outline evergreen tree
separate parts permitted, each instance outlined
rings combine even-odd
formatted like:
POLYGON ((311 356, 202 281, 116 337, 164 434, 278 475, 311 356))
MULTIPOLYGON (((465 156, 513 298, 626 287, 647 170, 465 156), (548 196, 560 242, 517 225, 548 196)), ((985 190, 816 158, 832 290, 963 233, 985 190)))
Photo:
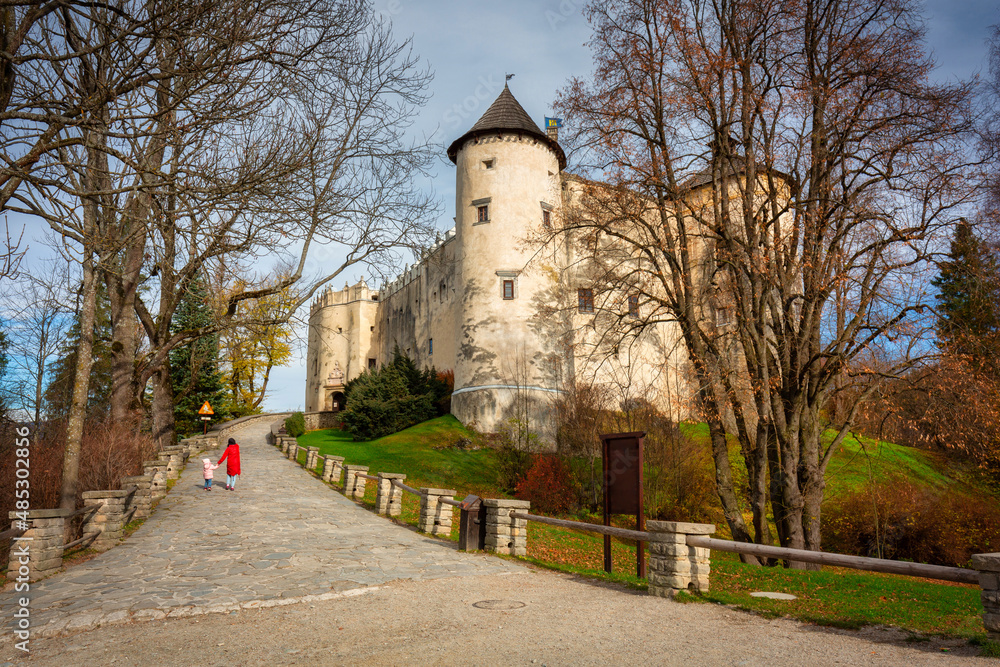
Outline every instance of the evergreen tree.
MULTIPOLYGON (((109 301, 103 283, 99 281, 96 302, 93 349, 93 363, 90 375, 87 416, 102 419, 108 412, 112 383, 112 332, 109 301)), ((80 335, 80 315, 77 313, 58 357, 49 369, 49 382, 44 393, 45 411, 49 419, 60 419, 68 416, 72 395, 77 351, 80 335)))
MULTIPOLYGON (((178 433, 185 434, 203 430, 197 413, 205 401, 209 402, 215 412, 213 423, 228 418, 225 409, 227 394, 223 375, 219 368, 219 340, 217 335, 208 335, 174 349, 169 356, 170 372, 174 395, 175 423, 178 433)), ((200 276, 196 276, 191 282, 176 310, 171 323, 171 333, 210 326, 213 321, 213 313, 207 288, 200 276)))
POLYGON ((932 283, 938 290, 938 320, 937 329, 939 344, 946 352, 966 358, 976 370, 994 370, 1000 349, 1000 266, 993 250, 982 239, 978 238, 971 224, 963 218, 958 223, 947 260, 940 264, 940 274, 932 283))

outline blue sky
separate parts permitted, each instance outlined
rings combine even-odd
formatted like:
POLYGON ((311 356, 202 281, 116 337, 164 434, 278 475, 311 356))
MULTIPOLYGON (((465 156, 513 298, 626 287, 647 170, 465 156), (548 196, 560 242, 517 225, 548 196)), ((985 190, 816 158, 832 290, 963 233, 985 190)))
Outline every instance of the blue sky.
MULTIPOLYGON (((505 72, 516 74, 510 84, 513 94, 540 126, 545 115, 551 115, 555 93, 573 75, 588 75, 592 62, 585 44, 590 32, 581 12, 584 0, 507 0, 503 2, 472 2, 468 0, 375 0, 374 8, 392 20, 397 36, 412 36, 413 48, 434 71, 430 99, 414 128, 445 147, 470 127, 503 89, 505 72)), ((947 80, 965 78, 985 69, 986 43, 992 25, 1000 22, 1000 5, 994 0, 929 0, 926 4, 928 43, 938 63, 937 77, 947 80)), ((268 410, 300 408, 304 404, 305 350, 301 348, 290 366, 273 370, 270 395, 265 406, 268 410)), ((428 182, 443 202, 439 228, 450 228, 454 207, 454 172, 443 151, 434 176, 428 182)), ((33 247, 40 255, 48 251, 33 241, 33 247)), ((10 220, 16 230, 18 221, 10 220)))

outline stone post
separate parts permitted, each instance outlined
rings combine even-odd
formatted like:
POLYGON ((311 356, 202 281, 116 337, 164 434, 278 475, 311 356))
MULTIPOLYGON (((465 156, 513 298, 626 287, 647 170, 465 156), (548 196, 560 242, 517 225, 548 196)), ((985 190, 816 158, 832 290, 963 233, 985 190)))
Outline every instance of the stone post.
POLYGON ((178 479, 180 470, 183 465, 183 456, 179 446, 170 446, 162 449, 158 454, 158 459, 167 463, 166 476, 167 480, 174 480, 178 479))
POLYGON ((402 496, 403 490, 391 484, 393 479, 401 481, 405 480, 406 474, 388 473, 379 472, 377 475, 379 479, 377 487, 376 504, 376 513, 391 516, 400 516, 402 507, 402 496))
POLYGON ((451 535, 453 513, 454 507, 440 502, 443 497, 451 498, 458 492, 450 489, 441 489, 421 487, 421 506, 418 524, 418 530, 438 536, 451 535))
POLYGON ((326 483, 340 484, 342 475, 344 457, 328 455, 324 457, 324 463, 322 479, 326 483))
POLYGON ((690 546, 685 542, 688 535, 712 535, 715 531, 715 525, 679 522, 648 520, 645 529, 652 534, 649 544, 648 587, 649 594, 664 597, 672 597, 680 590, 709 591, 710 560, 710 549, 690 546))
POLYGON ((368 474, 369 466, 353 465, 349 464, 344 466, 345 474, 344 486, 343 491, 345 496, 357 500, 362 500, 364 496, 366 479, 358 476, 359 473, 368 474))
POLYGON ((168 465, 165 461, 143 461, 144 473, 151 476, 151 495, 153 502, 162 498, 166 495, 166 472, 168 465))
POLYGON ((293 440, 289 445, 286 455, 288 459, 293 461, 297 461, 299 447, 296 441, 293 440))
POLYGON ((89 544, 92 548, 103 551, 109 549, 115 545, 122 536, 126 517, 126 499, 129 494, 128 490, 100 490, 82 493, 82 497, 86 508, 96 505, 101 505, 100 509, 86 517, 81 530, 84 535, 95 532, 99 533, 96 539, 89 544))
POLYGON ((131 504, 137 508, 132 519, 142 519, 147 518, 150 514, 152 502, 151 488, 152 482, 151 475, 142 475, 138 476, 122 477, 120 484, 123 490, 128 490, 133 486, 139 487, 133 496, 131 504))
POLYGON ((983 608, 983 624, 990 639, 994 641, 1000 641, 1000 553, 988 553, 972 555, 972 567, 979 572, 979 580, 981 592, 981 600, 983 608))
POLYGON ((288 453, 288 449, 291 443, 291 439, 286 436, 279 436, 278 440, 278 444, 281 450, 282 454, 287 457, 288 453))
POLYGON ((486 533, 484 551, 517 556, 525 556, 527 544, 527 520, 510 517, 511 511, 529 512, 531 502, 523 500, 497 499, 483 499, 482 502, 487 511, 486 522, 486 533))
POLYGON ((319 447, 306 447, 307 454, 306 465, 305 467, 309 470, 314 470, 317 464, 319 454, 318 453, 319 447))
POLYGON ((28 581, 33 582, 56 572, 61 568, 64 540, 65 518, 71 511, 51 508, 50 510, 29 510, 23 520, 24 512, 9 511, 9 517, 12 521, 11 528, 23 528, 26 522, 28 529, 20 540, 12 541, 10 545, 7 579, 10 583, 17 578, 27 576, 28 581))

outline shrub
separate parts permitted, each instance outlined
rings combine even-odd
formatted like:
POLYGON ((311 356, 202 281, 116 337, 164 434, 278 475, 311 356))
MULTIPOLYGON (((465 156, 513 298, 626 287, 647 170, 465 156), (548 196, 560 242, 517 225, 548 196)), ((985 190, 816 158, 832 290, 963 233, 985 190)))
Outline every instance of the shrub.
POLYGON ((285 429, 288 434, 293 437, 297 437, 303 435, 305 432, 305 427, 304 416, 302 412, 296 412, 284 420, 285 429))
POLYGON ((538 448, 538 437, 528 428, 524 422, 515 418, 511 418, 502 423, 493 441, 494 468, 497 476, 497 484, 504 493, 515 493, 518 485, 525 476, 532 465, 532 452, 538 448))
POLYGON ((538 454, 533 457, 533 462, 516 487, 515 495, 518 499, 529 500, 534 511, 551 514, 566 514, 576 509, 577 505, 578 491, 575 487, 571 470, 560 457, 550 454, 538 454))
POLYGON ((354 381, 347 398, 347 410, 341 415, 345 428, 352 433, 354 439, 360 441, 371 440, 397 432, 435 416, 430 393, 413 396, 409 390, 403 373, 395 366, 389 365, 378 370, 365 372, 354 381))
POLYGON ((952 489, 941 491, 918 485, 903 477, 897 476, 883 482, 872 484, 824 509, 822 520, 823 547, 825 551, 955 566, 967 566, 973 553, 994 552, 1000 549, 1000 508, 993 499, 972 496, 952 489))

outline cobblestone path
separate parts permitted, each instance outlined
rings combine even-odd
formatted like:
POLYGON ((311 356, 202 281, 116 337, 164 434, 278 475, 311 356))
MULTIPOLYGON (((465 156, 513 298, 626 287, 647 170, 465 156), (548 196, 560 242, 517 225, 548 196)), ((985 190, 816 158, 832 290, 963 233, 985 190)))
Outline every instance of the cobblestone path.
MULTIPOLYGON (((267 425, 251 425, 236 435, 241 447, 241 472, 236 491, 225 491, 225 465, 215 472, 218 486, 209 492, 202 491, 200 457, 192 457, 175 486, 150 517, 131 537, 107 552, 31 586, 32 636, 47 636, 61 631, 136 620, 157 619, 321 600, 364 593, 386 582, 401 579, 422 580, 461 576, 523 572, 520 566, 494 557, 458 552, 454 543, 428 538, 365 510, 310 475, 266 442, 267 425)), ((10 590, 0 596, 4 619, 11 619, 14 595, 10 590)))

